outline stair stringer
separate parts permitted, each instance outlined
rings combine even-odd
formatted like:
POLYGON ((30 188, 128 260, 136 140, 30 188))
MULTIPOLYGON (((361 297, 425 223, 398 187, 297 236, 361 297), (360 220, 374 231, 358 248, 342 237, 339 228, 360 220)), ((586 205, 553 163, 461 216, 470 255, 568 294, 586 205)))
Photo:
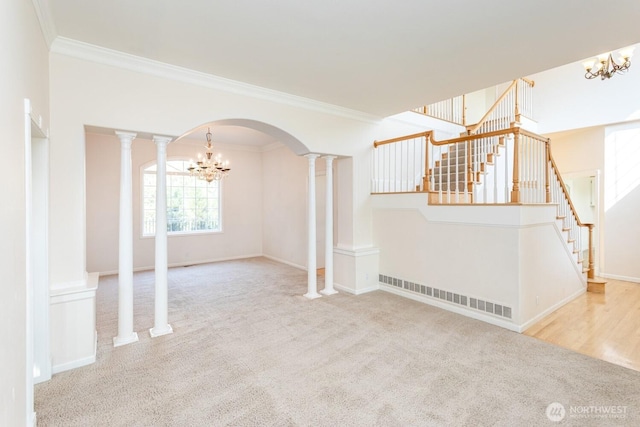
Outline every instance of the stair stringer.
POLYGON ((555 224, 555 205, 523 206, 514 205, 502 206, 426 206, 424 195, 379 195, 372 197, 374 243, 380 250, 379 269, 380 289, 436 306, 515 331, 521 332, 538 319, 584 292, 586 288, 584 278, 555 224), (471 306, 472 300, 482 304, 483 310, 471 306), (504 311, 509 310, 509 317, 487 309, 504 311), (432 296, 437 289, 439 297, 432 296))

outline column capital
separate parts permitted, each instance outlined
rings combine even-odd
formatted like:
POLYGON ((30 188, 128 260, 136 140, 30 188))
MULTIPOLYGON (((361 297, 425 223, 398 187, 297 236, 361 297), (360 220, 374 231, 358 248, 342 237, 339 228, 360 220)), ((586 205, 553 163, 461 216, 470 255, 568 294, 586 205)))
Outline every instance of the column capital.
POLYGON ((339 156, 333 155, 326 155, 321 157, 327 161, 331 161, 337 158, 339 156))
POLYGON ((304 157, 309 159, 311 162, 311 160, 315 160, 316 158, 320 157, 320 154, 313 153, 309 153, 309 154, 304 155, 304 157))
POLYGON ((154 135, 153 138, 154 143, 157 145, 168 145, 174 139, 171 137, 154 135))
POLYGON ((137 134, 137 133, 132 132, 120 131, 115 131, 115 134, 118 136, 121 141, 126 140, 131 140, 131 141, 136 138, 137 134))

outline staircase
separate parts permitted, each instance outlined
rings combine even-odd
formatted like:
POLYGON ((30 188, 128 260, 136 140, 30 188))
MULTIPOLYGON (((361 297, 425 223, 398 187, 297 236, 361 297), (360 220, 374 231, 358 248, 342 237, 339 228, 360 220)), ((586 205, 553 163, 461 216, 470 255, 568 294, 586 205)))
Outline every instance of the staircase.
POLYGON ((505 198, 493 197, 489 201, 489 195, 479 193, 497 181, 494 176, 501 169, 497 166, 505 166, 503 158, 505 154, 505 137, 498 138, 482 138, 471 141, 447 144, 447 149, 434 155, 439 159, 434 161, 433 167, 428 170, 428 176, 431 183, 430 203, 435 204, 464 203, 474 203, 474 199, 494 203, 501 199, 503 203, 505 198))
MULTIPOLYGON (((379 183, 401 181, 400 190, 396 187, 394 192, 427 192, 430 205, 475 204, 556 204, 558 228, 564 234, 568 251, 574 256, 575 263, 586 273, 585 282, 590 281, 592 290, 603 291, 603 286, 595 282, 593 275, 593 225, 581 223, 551 154, 550 140, 520 127, 523 109, 531 115, 532 107, 530 90, 535 85, 531 81, 519 79, 512 82, 478 123, 466 127, 466 131, 460 137, 438 142, 431 131, 374 143, 374 175, 372 193, 385 193, 385 187, 379 183), (581 230, 584 226, 589 229, 589 266, 583 266, 585 262, 581 257, 581 230), (424 173, 416 169, 416 164, 424 166, 424 173), (524 99, 525 107, 520 106, 524 99)), ((447 114, 451 117, 464 117, 464 114, 447 114)), ((424 112, 438 109, 424 107, 424 112)))

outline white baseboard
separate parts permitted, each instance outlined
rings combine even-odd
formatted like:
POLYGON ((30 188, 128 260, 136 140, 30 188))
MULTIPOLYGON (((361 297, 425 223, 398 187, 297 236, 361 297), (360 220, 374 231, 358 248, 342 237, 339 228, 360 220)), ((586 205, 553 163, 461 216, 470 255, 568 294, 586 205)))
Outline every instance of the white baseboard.
POLYGON ((73 369, 88 365, 94 363, 96 360, 96 354, 84 358, 68 362, 63 364, 55 365, 52 368, 52 374, 56 374, 73 369))
MULTIPOLYGON (((260 257, 265 256, 261 254, 250 254, 246 255, 231 257, 226 257, 220 258, 181 262, 168 264, 168 268, 181 267, 210 263, 227 261, 260 257)), ((135 272, 155 270, 155 266, 144 266, 142 267, 136 267, 132 270, 135 272)), ((99 277, 118 274, 118 270, 114 270, 110 271, 99 272, 99 277)))
POLYGON ((97 330, 95 333, 95 342, 94 351, 93 355, 83 358, 61 364, 52 366, 52 374, 55 374, 84 366, 95 363, 96 359, 97 351, 97 343, 98 335, 97 337, 97 330))
POLYGON ((478 311, 466 309, 462 306, 458 306, 428 297, 424 296, 389 285, 380 283, 380 290, 436 307, 458 314, 478 320, 516 332, 520 332, 517 325, 507 320, 504 320, 487 315, 485 315, 478 311))
POLYGON ((518 332, 522 333, 523 332, 530 327, 559 308, 578 297, 586 292, 586 287, 580 289, 547 309, 535 316, 531 319, 524 323, 518 326, 518 332))
POLYGON ((632 282, 636 283, 640 283, 640 278, 634 277, 617 275, 611 274, 602 273, 601 272, 600 277, 612 279, 617 280, 632 282))
POLYGON ((345 292, 354 295, 360 295, 374 291, 379 290, 380 290, 380 286, 373 286, 368 288, 360 289, 355 290, 336 283, 334 281, 334 286, 337 290, 345 292))
POLYGON ((273 256, 263 254, 262 256, 273 261, 288 265, 295 268, 305 271, 307 271, 307 267, 290 262, 273 256))

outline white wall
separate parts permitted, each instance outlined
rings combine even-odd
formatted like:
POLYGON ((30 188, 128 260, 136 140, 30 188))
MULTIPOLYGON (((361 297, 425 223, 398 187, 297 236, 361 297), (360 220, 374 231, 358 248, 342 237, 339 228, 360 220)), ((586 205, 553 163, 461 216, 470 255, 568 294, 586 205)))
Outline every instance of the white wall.
POLYGON ((638 254, 640 254, 640 223, 637 216, 640 211, 640 122, 624 125, 607 127, 605 140, 604 207, 605 213, 604 220, 606 231, 604 247, 605 251, 605 274, 609 277, 640 282, 640 263, 638 263, 638 254))
POLYGON ((0 327, 0 425, 13 426, 29 425, 31 421, 28 417, 34 408, 27 408, 26 324, 25 217, 25 134, 24 99, 29 97, 36 113, 43 116, 43 129, 48 129, 49 113, 48 84, 48 51, 32 3, 27 0, 8 0, 0 2, 0 90, 0 128, 3 134, 1 143, 3 156, 6 160, 0 172, 6 202, 0 206, 0 268, 2 274, 0 289, 0 312, 2 316, 0 327))
MULTIPOLYGON (((640 119, 640 105, 637 94, 640 93, 640 68, 634 63, 625 75, 616 75, 605 81, 599 79, 587 80, 584 76, 585 71, 580 61, 529 76, 535 83, 534 91, 535 117, 539 124, 539 133, 557 132, 640 119)), ((640 45, 635 48, 638 53, 640 45)))
MULTIPOLYGON (((303 157, 297 156, 285 147, 263 152, 262 163, 264 172, 262 182, 263 191, 262 210, 263 229, 262 240, 262 251, 264 255, 305 269, 307 265, 307 246, 308 160, 303 157)), ((316 159, 317 167, 321 167, 324 161, 316 159)))
MULTIPOLYGON (((357 156, 369 152, 378 124, 260 98, 255 98, 117 68, 53 53, 51 57, 51 102, 57 113, 52 121, 52 189, 50 197, 53 202, 50 220, 58 226, 51 232, 51 246, 57 248, 52 253, 52 280, 60 287, 83 279, 86 270, 85 253, 85 172, 83 166, 85 157, 84 124, 106 128, 139 131, 162 135, 179 135, 203 123, 228 118, 244 118, 268 123, 289 133, 304 143, 310 152, 357 156)), ((358 240, 370 243, 370 218, 362 221, 346 220, 353 225, 358 240)), ((362 172, 367 184, 359 189, 361 198, 368 197, 368 162, 362 172)))
MULTIPOLYGON (((374 140, 427 129, 426 124, 394 119, 378 122, 351 112, 317 106, 313 103, 267 96, 260 92, 255 98, 236 91, 224 91, 209 85, 199 85, 116 67, 55 52, 62 49, 54 45, 51 61, 51 103, 57 113, 52 121, 52 188, 50 197, 52 201, 51 221, 57 225, 51 232, 51 277, 55 287, 69 286, 83 280, 86 271, 85 250, 85 171, 82 166, 86 157, 84 125, 162 135, 179 135, 204 123, 234 118, 253 120, 269 124, 289 133, 307 147, 309 152, 340 155, 336 168, 338 214, 335 220, 338 233, 335 243, 344 250, 354 251, 372 247, 370 199, 370 176, 372 145, 374 140)), ((355 282, 362 282, 360 287, 367 287, 365 282, 371 283, 377 272, 372 263, 363 263, 356 277, 350 275, 357 262, 353 256, 343 268, 350 269, 343 285, 356 287, 355 282)), ((280 257, 291 242, 275 242, 271 236, 265 236, 265 254, 280 257)), ((305 251, 292 248, 287 250, 296 255, 287 261, 297 264, 305 251)), ((301 194, 300 181, 295 181, 293 194, 301 194)), ((336 260, 336 277, 340 276, 340 267, 336 260)), ((278 161, 266 155, 266 161, 278 161)), ((320 160, 317 167, 323 167, 324 162, 320 160)))
MULTIPOLYGON (((216 149, 223 151, 224 158, 230 160, 233 167, 231 174, 222 183, 223 233, 191 235, 168 235, 168 265, 180 265, 232 258, 254 256, 262 254, 262 167, 261 154, 257 148, 225 146, 218 144, 216 149)), ((118 137, 87 133, 86 138, 87 216, 87 268, 89 272, 116 273, 118 268, 118 239, 120 143, 118 137)), ((154 269, 155 242, 154 238, 142 237, 141 214, 142 195, 140 189, 141 167, 156 158, 156 147, 152 140, 135 138, 132 145, 133 185, 133 263, 135 269, 154 269)), ((182 141, 168 144, 167 153, 168 158, 195 158, 202 145, 195 141, 191 143, 182 141)))
POLYGON ((555 206, 470 206, 463 208, 452 206, 428 206, 423 194, 411 195, 382 195, 374 197, 374 231, 375 243, 380 249, 380 274, 420 284, 469 298, 466 305, 450 302, 382 284, 383 289, 517 331, 521 331, 572 298, 585 291, 581 270, 566 245, 566 237, 561 234, 555 220, 555 206), (470 297, 513 309, 511 318, 470 309, 470 297))

